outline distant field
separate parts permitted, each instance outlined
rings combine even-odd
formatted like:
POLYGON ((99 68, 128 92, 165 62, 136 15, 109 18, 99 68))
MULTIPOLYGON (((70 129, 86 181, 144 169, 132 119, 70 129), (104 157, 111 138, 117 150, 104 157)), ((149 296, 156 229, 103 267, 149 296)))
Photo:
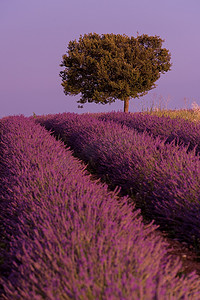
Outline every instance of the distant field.
POLYGON ((189 121, 198 122, 200 121, 200 108, 196 109, 191 109, 173 110, 164 110, 146 111, 143 113, 154 114, 152 115, 163 116, 168 116, 172 118, 182 118, 189 121))

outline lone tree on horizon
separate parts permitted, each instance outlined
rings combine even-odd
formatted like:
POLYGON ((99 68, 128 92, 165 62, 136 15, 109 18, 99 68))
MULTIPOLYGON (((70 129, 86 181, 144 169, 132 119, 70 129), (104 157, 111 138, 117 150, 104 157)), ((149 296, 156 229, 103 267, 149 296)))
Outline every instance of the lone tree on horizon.
POLYGON ((145 34, 135 37, 117 34, 104 34, 100 35, 96 33, 88 33, 80 36, 78 41, 74 40, 69 42, 67 54, 62 55, 63 60, 60 66, 66 68, 59 74, 62 79, 62 84, 65 95, 74 95, 83 94, 77 103, 81 103, 92 102, 105 104, 114 102, 117 99, 124 101, 124 112, 128 112, 130 98, 138 98, 146 94, 150 90, 156 87, 155 82, 159 79, 161 74, 170 70, 171 65, 170 61, 171 55, 167 49, 162 47, 163 40, 158 36, 149 36, 145 34))

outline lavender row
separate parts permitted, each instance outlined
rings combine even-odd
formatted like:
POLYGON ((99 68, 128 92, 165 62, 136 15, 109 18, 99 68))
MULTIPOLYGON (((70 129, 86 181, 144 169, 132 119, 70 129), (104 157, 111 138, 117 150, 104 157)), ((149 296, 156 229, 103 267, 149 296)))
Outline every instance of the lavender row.
POLYGON ((176 143, 181 144, 188 146, 188 150, 196 149, 196 153, 200 152, 200 123, 193 123, 182 118, 174 119, 165 116, 159 117, 159 116, 142 113, 138 113, 130 114, 132 113, 114 112, 104 113, 94 114, 92 115, 100 120, 109 121, 113 121, 125 125, 138 131, 139 132, 147 132, 155 137, 159 137, 165 140, 165 143, 169 143, 174 140, 176 143))
POLYGON ((156 226, 152 224, 145 226, 139 213, 127 204, 128 197, 119 198, 116 192, 108 192, 106 185, 91 181, 83 166, 72 155, 70 149, 65 149, 64 144, 52 137, 46 130, 29 119, 22 116, 5 118, 0 122, 1 194, 0 210, 1 214, 1 228, 4 238, 1 245, 1 266, 3 276, 0 281, 4 289, 1 295, 1 299, 21 299, 34 300, 46 299, 50 300, 61 299, 197 299, 200 292, 200 279, 196 274, 192 273, 186 277, 177 275, 181 269, 180 262, 169 257, 167 253, 167 246, 154 232, 156 226))
POLYGON ((113 186, 120 186, 124 194, 132 195, 137 204, 149 218, 154 219, 160 224, 161 228, 169 231, 175 235, 179 240, 188 242, 198 248, 200 247, 200 162, 199 155, 195 155, 195 150, 188 153, 186 148, 182 146, 176 146, 174 142, 167 144, 159 138, 153 138, 145 132, 139 134, 137 131, 110 121, 105 122, 97 120, 89 115, 81 115, 65 113, 63 114, 51 115, 38 118, 37 121, 44 125, 48 129, 52 129, 57 137, 61 137, 65 143, 70 146, 78 157, 88 163, 91 170, 95 171, 102 179, 113 186))

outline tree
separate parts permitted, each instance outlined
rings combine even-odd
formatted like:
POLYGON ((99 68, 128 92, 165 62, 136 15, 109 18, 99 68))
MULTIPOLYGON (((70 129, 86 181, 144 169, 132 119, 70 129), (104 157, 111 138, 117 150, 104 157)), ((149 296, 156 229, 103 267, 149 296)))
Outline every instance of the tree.
POLYGON ((171 56, 168 50, 162 47, 163 40, 158 36, 139 35, 135 38, 124 35, 90 33, 83 36, 81 34, 78 41, 74 40, 69 42, 67 54, 63 55, 63 59, 60 66, 66 68, 59 74, 62 79, 62 84, 65 95, 77 95, 81 92, 82 96, 77 103, 81 103, 92 102, 105 104, 115 102, 116 98, 124 101, 124 112, 128 112, 129 102, 130 98, 138 98, 146 94, 150 90, 156 87, 155 82, 159 79, 161 74, 170 70, 171 64, 170 62, 171 56))

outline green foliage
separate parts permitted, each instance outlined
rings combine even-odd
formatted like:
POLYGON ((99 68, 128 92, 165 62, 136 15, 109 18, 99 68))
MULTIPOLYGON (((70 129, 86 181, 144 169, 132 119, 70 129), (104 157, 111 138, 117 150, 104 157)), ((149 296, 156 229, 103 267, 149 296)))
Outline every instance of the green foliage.
POLYGON ((115 102, 116 98, 125 101, 131 98, 138 98, 144 95, 150 90, 156 87, 155 82, 160 78, 160 74, 169 71, 171 66, 170 60, 171 56, 168 49, 162 48, 162 40, 159 36, 138 35, 136 38, 118 34, 104 34, 100 35, 96 33, 90 33, 83 36, 81 35, 78 41, 69 41, 67 54, 63 55, 63 60, 60 66, 66 68, 60 74, 65 95, 73 95, 82 94, 81 98, 78 103, 92 102, 105 104, 115 102))

